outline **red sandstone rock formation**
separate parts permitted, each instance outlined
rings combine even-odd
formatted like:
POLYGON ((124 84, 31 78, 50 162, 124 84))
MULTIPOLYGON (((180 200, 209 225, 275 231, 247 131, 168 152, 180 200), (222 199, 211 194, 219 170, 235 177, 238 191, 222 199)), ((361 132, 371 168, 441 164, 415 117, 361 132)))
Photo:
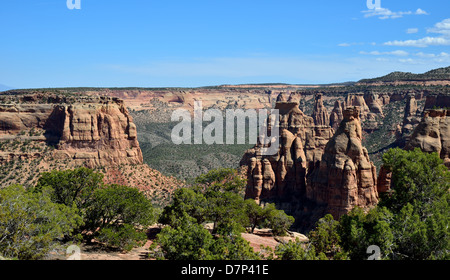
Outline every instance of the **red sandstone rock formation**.
POLYGON ((365 94, 364 97, 366 103, 369 108, 370 112, 371 112, 380 116, 383 116, 383 112, 382 107, 383 101, 381 100, 380 102, 378 95, 371 92, 365 94))
POLYGON ((417 116, 418 107, 417 102, 414 95, 410 94, 407 98, 407 102, 406 104, 402 127, 401 131, 402 135, 410 135, 419 122, 420 120, 417 116))
POLYGON ((331 138, 332 128, 324 126, 315 126, 311 117, 305 116, 298 108, 298 103, 278 102, 276 108, 280 110, 280 146, 277 154, 269 157, 262 157, 259 152, 260 147, 256 147, 248 151, 246 156, 248 167, 248 184, 246 192, 246 198, 252 198, 259 202, 274 200, 291 200, 302 201, 309 200, 337 218, 347 213, 356 206, 368 208, 378 204, 377 178, 376 169, 370 160, 367 151, 361 144, 362 131, 358 107, 347 108, 343 113, 343 120, 335 134, 331 138), (316 132, 321 130, 323 137, 317 137, 316 132))
POLYGON ((294 194, 302 196, 306 191, 306 176, 308 168, 314 166, 316 161, 320 160, 324 147, 333 134, 332 128, 328 126, 316 126, 312 118, 303 114, 303 112, 298 108, 299 102, 290 102, 282 101, 277 103, 275 109, 278 109, 280 114, 279 126, 280 136, 280 146, 277 153, 272 156, 261 156, 261 150, 262 146, 258 145, 246 152, 241 161, 241 165, 248 165, 248 184, 246 192, 246 197, 255 199, 257 201, 289 196, 294 194))
POLYGON ((330 126, 336 131, 340 124, 343 119, 344 103, 339 100, 336 100, 334 107, 330 115, 330 126))
MULTIPOLYGON (((434 152, 438 153, 443 160, 445 165, 450 169, 450 126, 449 119, 450 111, 444 109, 428 110, 424 111, 424 116, 419 124, 415 129, 409 141, 404 149, 411 150, 415 148, 420 148, 422 151, 431 153, 434 152)), ((392 186, 391 181, 392 174, 382 166, 378 178, 378 184, 377 188, 379 193, 386 193, 390 192, 392 186)), ((405 112, 405 123, 410 120, 415 114, 417 110, 417 106, 415 102, 414 96, 409 96, 405 112)))
POLYGON ((392 172, 389 172, 385 167, 381 166, 377 181, 377 190, 379 194, 384 193, 388 193, 391 191, 392 185, 392 172))
MULTIPOLYGON (((0 140, 7 140, 17 137, 20 133, 20 140, 46 142, 54 146, 53 157, 57 160, 68 160, 75 165, 84 165, 91 168, 102 166, 114 166, 122 164, 142 164, 143 160, 137 137, 136 127, 122 101, 116 98, 104 97, 73 97, 41 96, 40 100, 31 95, 15 97, 16 102, 9 104, 5 101, 0 104, 0 140), (47 103, 37 104, 37 99, 41 102, 46 99, 47 103), (32 135, 31 131, 39 132, 37 136, 32 135)), ((12 154, 7 151, 1 151, 0 156, 4 161, 8 161, 12 154)))
POLYGON ((360 117, 365 117, 370 111, 369 107, 368 107, 364 98, 364 94, 360 93, 362 94, 349 94, 346 98, 345 103, 346 107, 359 107, 359 111, 361 115, 360 117))
POLYGON ((435 107, 440 108, 449 108, 450 106, 450 95, 448 94, 430 94, 426 96, 426 98, 424 110, 435 109, 435 107))
POLYGON ((364 208, 375 206, 378 202, 378 196, 376 180, 376 168, 370 160, 367 151, 361 144, 362 132, 358 107, 349 107, 344 112, 344 119, 335 134, 331 139, 326 146, 320 165, 316 168, 308 179, 306 195, 309 199, 320 204, 326 205, 327 212, 338 218, 349 211, 356 206, 364 208))
POLYGON ((446 166, 450 168, 450 110, 442 109, 437 109, 435 110, 426 110, 421 121, 414 131, 406 147, 409 150, 413 149, 417 147, 426 152, 437 152, 444 161, 446 166))
POLYGON ((330 124, 328 111, 327 110, 323 103, 322 94, 318 93, 320 94, 316 94, 315 99, 314 110, 312 116, 314 120, 315 125, 322 126, 327 126, 330 124))

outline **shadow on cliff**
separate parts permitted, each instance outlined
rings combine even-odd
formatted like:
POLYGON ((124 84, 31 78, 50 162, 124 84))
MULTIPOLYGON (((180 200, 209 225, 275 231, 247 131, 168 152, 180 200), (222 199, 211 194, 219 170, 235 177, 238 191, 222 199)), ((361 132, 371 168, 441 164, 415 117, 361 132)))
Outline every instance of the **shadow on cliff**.
POLYGON ((47 145, 54 147, 58 145, 62 137, 64 128, 65 117, 65 112, 64 108, 60 106, 56 106, 46 121, 43 128, 45 130, 44 137, 45 135, 47 145))

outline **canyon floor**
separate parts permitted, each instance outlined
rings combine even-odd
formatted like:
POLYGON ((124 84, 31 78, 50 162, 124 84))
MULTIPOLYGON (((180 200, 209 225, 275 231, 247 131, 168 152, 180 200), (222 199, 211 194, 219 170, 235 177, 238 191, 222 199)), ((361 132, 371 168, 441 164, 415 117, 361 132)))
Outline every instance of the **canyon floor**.
MULTIPOLYGON (((123 261, 132 260, 153 260, 148 257, 149 250, 148 250, 151 245, 160 231, 160 227, 155 225, 155 226, 150 227, 147 233, 148 237, 147 241, 143 246, 135 248, 128 252, 120 251, 104 247, 100 244, 96 243, 80 245, 81 252, 80 256, 80 260, 125 260, 123 261)), ((261 252, 261 246, 265 247, 269 247, 274 250, 281 242, 289 242, 290 240, 295 241, 295 238, 300 238, 300 240, 307 240, 307 238, 302 234, 291 232, 289 236, 279 237, 273 236, 268 229, 255 229, 255 233, 242 233, 242 237, 249 242, 249 245, 257 252, 261 252)), ((49 260, 67 260, 71 255, 67 255, 63 252, 59 251, 52 254, 49 258, 49 260)))

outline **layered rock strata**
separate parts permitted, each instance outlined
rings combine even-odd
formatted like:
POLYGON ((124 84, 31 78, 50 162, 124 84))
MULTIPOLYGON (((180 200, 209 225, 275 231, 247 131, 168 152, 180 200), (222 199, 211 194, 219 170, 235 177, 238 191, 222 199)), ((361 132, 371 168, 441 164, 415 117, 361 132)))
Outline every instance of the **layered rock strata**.
POLYGON ((418 105, 415 97, 412 93, 411 95, 408 95, 407 99, 403 121, 402 130, 402 135, 406 135, 407 136, 411 134, 419 122, 421 117, 417 117, 418 107, 418 105))
POLYGON ((299 108, 299 102, 280 101, 276 103, 275 109, 278 109, 280 114, 279 124, 280 138, 280 145, 276 154, 272 156, 262 156, 260 151, 263 147, 260 143, 246 152, 240 164, 248 166, 248 184, 245 197, 254 199, 258 201, 276 198, 284 198, 294 195, 303 195, 306 191, 306 176, 308 168, 311 168, 322 156, 323 149, 333 133, 332 127, 326 126, 316 126, 312 117, 306 116, 299 108))
POLYGON ((406 149, 411 150, 415 148, 420 148, 422 151, 431 153, 433 152, 438 153, 443 160, 446 166, 450 169, 450 110, 442 109, 432 109, 424 111, 424 115, 421 121, 414 131, 409 141, 406 146, 406 149))
MULTIPOLYGON (((51 95, 33 96, 14 96, 16 97, 3 96, 0 104, 0 141, 20 140, 28 143, 35 142, 45 142, 55 148, 53 152, 53 158, 57 160, 68 160, 75 165, 84 165, 88 167, 110 166, 124 164, 143 164, 142 153, 137 140, 136 126, 124 105, 123 101, 117 98, 105 97, 64 97, 51 95)), ((9 161, 20 155, 16 152, 3 150, 0 153, 0 161, 9 161)))
POLYGON ((358 107, 349 107, 344 112, 344 118, 335 134, 330 140, 326 146, 321 160, 319 166, 315 168, 308 181, 306 194, 308 199, 320 204, 326 205, 327 212, 337 218, 347 213, 356 206, 364 208, 371 207, 378 203, 377 180, 376 168, 370 160, 366 149, 361 145, 362 137, 362 131, 358 107))
POLYGON ((345 110, 345 106, 343 102, 339 100, 336 100, 334 106, 334 107, 330 115, 330 126, 336 131, 340 124, 343 119, 343 111, 345 110))
POLYGON ((341 102, 337 101, 332 115, 335 122, 341 120, 335 134, 332 126, 322 125, 321 110, 321 96, 317 95, 315 101, 316 106, 315 115, 316 119, 306 116, 298 107, 298 102, 287 102, 285 98, 279 98, 275 108, 279 110, 280 114, 279 128, 280 132, 280 144, 277 154, 273 156, 261 156, 262 145, 258 145, 252 149, 248 150, 241 163, 248 166, 247 173, 248 184, 246 191, 246 198, 252 198, 261 203, 268 201, 282 201, 299 203, 307 201, 314 203, 318 207, 338 218, 347 213, 355 207, 370 208, 378 203, 377 178, 376 168, 369 158, 367 149, 362 146, 362 132, 360 116, 360 107, 349 107, 344 110, 341 102))
POLYGON ((261 156, 260 150, 262 146, 258 145, 247 152, 241 163, 248 166, 247 173, 248 184, 246 191, 246 198, 252 198, 261 203, 269 201, 283 201, 289 203, 297 203, 296 209, 302 208, 300 204, 307 201, 311 202, 321 209, 337 218, 347 213, 356 206, 364 208, 370 208, 378 203, 377 180, 376 168, 370 160, 367 151, 362 145, 362 132, 359 107, 350 107, 343 111, 342 120, 336 132, 329 126, 315 125, 312 118, 304 115, 298 107, 298 103, 292 102, 278 102, 275 108, 280 110, 280 144, 277 154, 273 156, 261 156))
POLYGON ((320 94, 316 94, 315 98, 314 109, 312 116, 314 120, 315 125, 326 126, 330 125, 329 115, 327 110, 323 103, 322 94, 318 93, 320 94))

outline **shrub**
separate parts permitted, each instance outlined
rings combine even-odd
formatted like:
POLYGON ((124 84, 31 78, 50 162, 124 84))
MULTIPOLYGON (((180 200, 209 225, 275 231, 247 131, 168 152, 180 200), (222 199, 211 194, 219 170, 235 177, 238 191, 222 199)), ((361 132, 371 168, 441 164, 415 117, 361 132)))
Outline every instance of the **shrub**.
POLYGON ((150 201, 137 189, 125 186, 115 185, 109 185, 96 189, 92 196, 92 201, 87 210, 86 219, 87 229, 94 230, 98 227, 102 227, 123 224, 128 224, 136 226, 143 226, 145 227, 151 224, 155 221, 154 210, 150 201))
POLYGON ((200 224, 196 223, 196 220, 186 215, 180 219, 178 228, 169 226, 163 228, 161 232, 157 236, 157 238, 150 248, 151 252, 150 255, 158 260, 205 260, 211 258, 210 248, 213 242, 213 236, 200 224))
POLYGON ((21 186, 13 186, 0 190, 0 252, 4 257, 31 260, 45 258, 50 251, 58 245, 58 241, 63 240, 65 236, 71 235, 74 229, 82 224, 82 220, 75 206, 70 207, 52 202, 50 198, 50 190, 47 188, 42 189, 42 193, 34 193, 27 191, 21 186))
POLYGON ((285 235, 295 220, 292 216, 287 215, 283 210, 278 210, 276 209, 274 204, 269 204, 265 206, 265 211, 267 211, 267 226, 272 229, 272 234, 280 236, 285 235))
POLYGON ((379 204, 385 207, 395 215, 391 225, 396 243, 396 248, 392 254, 392 258, 401 259, 424 259, 437 258, 442 259, 449 258, 450 237, 448 229, 450 221, 450 191, 450 173, 437 153, 424 153, 418 148, 412 151, 406 151, 399 149, 392 149, 384 155, 383 160, 385 167, 392 172, 393 194, 379 204))
POLYGON ((327 214, 326 216, 318 221, 315 229, 309 233, 309 237, 311 244, 315 249, 318 254, 322 253, 329 258, 333 259, 337 259, 346 258, 346 256, 342 249, 340 245, 341 241, 341 238, 338 231, 340 225, 338 221, 334 220, 333 215, 327 214))
POLYGON ((147 238, 146 232, 138 231, 131 225, 127 224, 122 224, 124 225, 112 226, 108 225, 100 230, 97 239, 101 242, 105 243, 108 247, 114 247, 122 250, 129 251, 136 247, 142 246, 146 242, 147 238))
POLYGON ((41 193, 43 189, 49 189, 50 196, 53 202, 68 206, 76 207, 83 219, 83 225, 76 230, 80 233, 83 233, 84 237, 89 240, 93 237, 99 237, 106 244, 121 249, 125 249, 129 250, 130 246, 134 246, 137 241, 141 240, 142 233, 134 231, 138 227, 146 227, 155 222, 155 212, 150 200, 147 199, 138 189, 130 187, 117 185, 103 185, 103 175, 86 168, 78 168, 74 170, 44 172, 39 179, 37 186, 32 190, 36 193, 41 193))
POLYGON ((305 243, 298 240, 297 238, 296 241, 290 241, 284 244, 283 243, 279 244, 276 248, 275 253, 277 260, 285 260, 283 261, 292 260, 323 260, 327 259, 325 255, 321 252, 318 256, 313 245, 309 244, 305 244, 305 243))
POLYGON ((102 184, 103 180, 103 175, 99 173, 95 173, 93 170, 83 167, 71 170, 60 171, 56 170, 49 172, 42 173, 34 190, 40 192, 43 187, 50 187, 53 189, 52 196, 52 201, 58 203, 70 206, 74 204, 81 210, 86 209, 86 205, 90 203, 95 189, 99 188, 102 184))

